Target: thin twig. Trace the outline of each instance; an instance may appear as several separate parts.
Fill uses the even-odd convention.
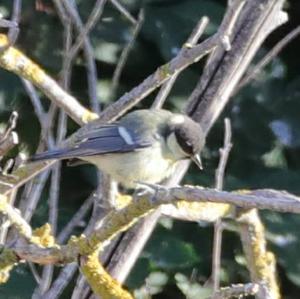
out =
[[[38,299],[36,298],[42,299],[44,294],[49,288],[51,284],[52,276],[53,278],[54,265],[45,265],[43,268],[43,270],[40,278],[38,287],[34,290],[32,297],[34,299]],[[34,272],[32,272],[33,274],[34,276]]]
[[[32,180],[30,192],[26,194],[25,192],[23,196],[22,197],[20,203],[20,209],[25,220],[29,222],[33,214],[36,210],[37,205],[41,197],[41,194],[51,171],[47,170],[36,177]],[[25,189],[24,192],[26,191]]]
[[[162,107],[174,84],[179,74],[180,73],[176,73],[165,83],[163,84],[154,101],[151,107],[153,109],[157,109]],[[186,42],[183,46],[184,47],[192,47],[197,43],[201,36],[204,32],[206,27],[207,27],[209,21],[208,17],[204,16],[200,20],[194,29]]]
[[[8,36],[8,44],[6,45],[0,46],[0,52],[5,51],[9,47],[15,44],[16,41],[19,33],[19,27],[18,25],[20,17],[20,14],[22,2],[21,0],[14,0],[13,5],[12,16],[10,21],[4,20],[0,20],[1,21],[1,25],[9,28],[7,36]]]
[[[300,32],[300,26],[298,26],[289,33],[274,46],[248,73],[244,76],[238,85],[234,93],[235,94],[242,88],[246,85],[258,75],[264,67],[268,64],[291,42],[297,37],[299,36]]]
[[[0,145],[4,140],[4,139],[8,138],[8,135],[15,129],[17,124],[18,114],[16,111],[13,111],[12,114],[11,114],[5,129],[3,134],[1,136],[0,141]]]
[[[22,217],[21,216],[20,211],[15,208],[8,202],[7,197],[1,195],[0,200],[0,213],[6,217],[7,217],[10,222],[17,230],[19,234],[19,235],[28,240],[30,240],[32,236],[32,231],[31,227],[26,220]]]
[[[212,278],[213,290],[215,294],[220,286],[220,269],[221,261],[222,239],[222,234],[224,227],[221,218],[216,221],[214,225],[214,237],[213,241],[212,264]],[[224,121],[225,129],[224,142],[223,148],[220,149],[220,157],[219,164],[216,171],[215,178],[215,187],[218,191],[223,189],[225,169],[226,167],[230,151],[232,147],[231,138],[232,134],[231,129],[231,125],[230,121],[227,117]]]
[[[92,214],[88,225],[84,231],[84,235],[90,235],[95,229],[100,227],[105,224],[105,221],[102,221],[104,217],[108,212],[106,203],[103,204],[103,201],[109,200],[106,197],[109,192],[110,184],[110,180],[105,176],[101,181],[96,191],[93,195],[94,197],[94,202]],[[90,288],[87,282],[84,278],[82,273],[80,273],[77,278],[76,285],[73,290],[72,299],[77,298],[82,298],[79,294],[85,294]]]
[[[21,11],[22,1],[20,0],[14,0],[13,7],[13,11],[11,21],[17,25],[10,28],[9,29],[8,35],[10,43],[10,47],[12,44],[13,46],[16,41],[19,33],[19,29],[18,24],[20,20],[20,15]]]
[[[41,280],[41,278],[36,268],[35,264],[31,263],[28,263],[29,268],[37,284],[40,284]]]
[[[71,72],[72,66],[71,64],[68,68],[67,59],[65,58],[68,54],[68,50],[69,51],[72,44],[72,36],[73,38],[72,29],[72,24],[68,17],[67,21],[63,23],[64,25],[64,55],[63,64],[61,72],[61,78],[60,80],[63,87],[67,90],[69,90],[71,77]],[[63,22],[64,18],[60,20]]]
[[[94,201],[95,193],[93,192],[91,196],[89,196],[74,215],[70,221],[68,223],[61,231],[58,235],[57,237],[57,241],[60,245],[61,244],[66,241],[69,236],[70,236],[74,229],[75,228],[82,225],[83,220],[85,216],[90,209]]]
[[[0,228],[0,245],[2,245],[6,244],[6,240],[8,231],[11,225],[10,221],[8,219],[4,219],[6,218],[2,216],[0,218],[1,227]],[[7,197],[8,203],[12,206],[14,206],[15,201],[17,194],[17,190],[16,190],[13,192]]]
[[[53,136],[50,131],[48,118],[46,113],[43,108],[39,97],[37,92],[35,88],[31,82],[25,79],[21,78],[21,81],[32,103],[34,110],[35,113],[38,119],[41,126],[41,133],[42,141],[45,140],[49,149],[54,147],[54,140]]]
[[[58,298],[61,293],[68,284],[72,278],[75,272],[76,268],[72,267],[71,265],[67,265],[61,272],[48,291],[43,297],[43,299],[54,299]],[[75,219],[79,220],[79,219],[83,205],[74,216],[72,220],[69,222],[70,226],[67,225],[66,229],[63,234],[58,236],[58,242],[61,243],[63,242],[63,238],[67,237],[68,231],[70,232],[71,226],[75,225],[76,221]],[[101,216],[97,219],[93,216],[95,214],[99,215],[99,213],[94,211],[92,217],[91,217],[87,226],[83,233],[87,236],[93,229],[97,220],[98,220],[102,218]],[[94,191],[91,195],[86,201],[87,204],[90,199],[97,207],[99,203],[95,200],[99,197],[100,188],[99,190],[99,186],[95,193]]]
[[[76,286],[73,291],[71,299],[78,299],[87,298],[87,293],[88,293],[90,288],[89,287],[84,276],[83,275],[79,275],[76,282]]]
[[[111,86],[112,91],[111,94],[112,94],[111,98],[113,98],[116,92],[119,83],[120,77],[133,46],[142,26],[144,19],[144,13],[143,9],[141,9],[139,15],[138,20],[135,25],[135,27],[132,34],[130,39],[127,44],[124,48],[121,54],[113,75],[112,80],[112,88]]]
[[[16,127],[17,120],[18,118],[18,113],[15,111],[13,111],[8,121],[5,129],[3,133],[0,134],[0,160],[4,155],[5,157],[6,153],[19,143],[19,140],[18,135],[14,130]]]
[[[58,207],[58,201],[60,189],[61,173],[61,162],[56,163],[56,164],[52,170],[51,179],[51,183],[49,191],[49,197],[48,201],[49,209],[49,220],[48,220],[51,226],[53,235],[55,236],[56,234],[57,227]]]
[[[225,127],[224,142],[224,146],[220,150],[220,158],[218,167],[216,171],[215,178],[215,183],[216,181],[215,187],[216,189],[221,190],[223,189],[224,179],[225,170],[229,155],[230,152],[232,147],[231,138],[232,137],[231,124],[230,120],[227,117],[224,121]]]
[[[61,174],[61,161],[55,164],[52,170],[51,180],[48,203],[49,207],[49,222],[52,229],[52,233],[55,237],[57,231],[58,209],[58,203],[60,190]],[[49,288],[51,284],[54,269],[53,265],[48,265],[43,268],[42,278],[41,282],[35,292],[42,296]],[[60,144],[65,137],[67,132],[67,117],[65,112],[61,108],[59,112],[56,139],[56,144]],[[70,49],[72,40],[72,28],[70,22],[65,23],[64,33],[65,37],[64,42],[64,53],[63,57],[66,57]],[[67,69],[63,67],[61,79],[61,83],[64,89],[67,90],[69,89],[70,80],[71,76],[71,70]],[[64,61],[63,64],[64,67]]]
[[[68,57],[68,59],[72,61],[74,59],[83,43],[85,39],[88,35],[91,29],[94,27],[101,16],[103,12],[106,1],[107,0],[97,0],[91,13],[85,25],[80,30],[79,36],[77,38],[74,44],[70,50]],[[63,2],[68,12],[73,11],[74,7],[73,6],[70,10],[70,6],[64,1]]]
[[[68,54],[65,58],[65,65],[66,69],[69,69],[79,50],[83,42],[84,55],[86,60],[88,83],[88,89],[92,110],[97,113],[101,112],[100,111],[100,106],[98,101],[97,92],[97,71],[96,64],[94,59],[93,50],[91,45],[87,34],[91,28],[95,25],[95,23],[102,14],[106,0],[97,0],[97,1],[87,22],[86,27],[84,27],[79,14],[77,10],[75,1],[68,1],[64,0],[62,1],[67,12],[75,26],[77,31],[78,31],[79,35],[75,44],[70,50]],[[57,0],[55,0],[55,2],[60,2]]]
[[[62,269],[57,277],[53,282],[50,289],[44,294],[43,295],[43,299],[55,299],[59,298],[61,294],[64,290],[66,286],[70,281],[76,272],[78,268],[77,264],[75,263],[71,263],[66,266]]]
[[[249,283],[247,284],[240,284],[232,285],[229,287],[225,287],[220,289],[217,293],[214,294],[209,298],[206,299],[223,299],[238,298],[238,299],[242,298],[246,296],[252,296],[257,294],[259,290],[259,284]]]
[[[118,0],[110,0],[110,1],[121,14],[126,18],[134,25],[138,22],[130,13]]]
[[[223,224],[221,219],[218,219],[214,224],[213,246],[212,255],[212,272],[211,277],[213,289],[214,294],[215,293],[219,290],[220,284],[220,273],[221,263],[222,243],[222,235],[224,228]]]

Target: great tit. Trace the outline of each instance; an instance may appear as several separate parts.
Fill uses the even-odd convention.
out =
[[[204,134],[199,124],[194,121],[186,115],[172,113],[166,110],[158,109],[156,110],[137,110],[126,115],[116,122],[104,124],[97,120],[93,121],[77,131],[72,140],[71,145],[37,154],[31,157],[31,161],[49,160],[56,159],[70,159],[77,158],[95,164],[98,168],[111,176],[113,180],[117,181],[127,188],[136,188],[138,182],[151,183],[158,183],[165,179],[172,174],[174,167],[179,160],[187,159],[191,159],[201,168],[200,152],[204,145],[205,139]]]

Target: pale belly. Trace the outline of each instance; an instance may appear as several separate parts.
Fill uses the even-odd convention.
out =
[[[84,158],[85,160],[94,164],[100,169],[111,176],[116,181],[128,188],[135,188],[138,181],[148,183],[158,183],[171,175],[174,169],[175,161],[170,159],[163,159],[159,148],[147,148],[142,150],[131,153],[115,154],[98,156],[97,158],[93,157]],[[160,161],[159,163],[152,161]]]

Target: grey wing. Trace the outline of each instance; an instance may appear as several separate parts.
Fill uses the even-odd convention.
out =
[[[94,130],[83,133],[73,147],[51,150],[43,153],[37,154],[31,157],[31,161],[58,159],[67,159],[84,157],[112,153],[123,153],[133,151],[151,146],[151,141],[142,140],[136,133],[116,123],[114,124],[103,125]]]

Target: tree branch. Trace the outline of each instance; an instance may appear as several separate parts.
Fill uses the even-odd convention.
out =
[[[81,125],[89,121],[97,118],[97,114],[93,113],[84,107],[73,97],[67,93],[48,75],[36,64],[21,52],[13,47],[11,47],[0,53],[0,66],[7,70],[12,72],[28,80],[34,84],[56,104],[60,107],[72,118]],[[6,35],[0,34],[0,47],[8,44],[8,40]]]

